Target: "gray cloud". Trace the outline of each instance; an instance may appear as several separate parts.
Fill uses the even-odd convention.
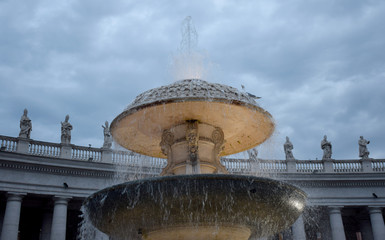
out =
[[[102,146],[102,125],[105,120],[111,120],[141,92],[170,82],[169,66],[172,55],[176,54],[180,38],[180,24],[186,16],[191,15],[199,35],[199,47],[213,63],[209,80],[226,84],[239,88],[242,83],[248,91],[263,97],[260,101],[261,105],[273,114],[277,124],[277,131],[273,139],[261,147],[261,156],[283,159],[282,145],[287,134],[295,146],[294,153],[298,159],[320,158],[322,154],[319,144],[326,133],[333,144],[335,159],[358,158],[357,142],[360,134],[371,140],[369,148],[372,157],[381,158],[385,157],[384,116],[385,89],[384,85],[385,69],[385,33],[381,30],[385,23],[385,3],[378,1],[248,1],[142,1],[138,2],[122,1],[107,2],[99,1],[0,1],[0,87],[0,135],[18,136],[18,122],[24,108],[28,108],[33,124],[32,139],[60,142],[60,123],[67,113],[71,115],[70,121],[74,127],[72,140],[74,144]]]

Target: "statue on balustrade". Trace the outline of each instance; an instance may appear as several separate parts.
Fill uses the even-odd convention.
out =
[[[359,146],[359,157],[361,157],[363,159],[368,159],[369,157],[369,153],[370,153],[367,148],[367,144],[368,144],[371,142],[363,138],[363,136],[360,136],[360,138],[358,142]]]
[[[61,122],[61,143],[64,144],[70,144],[71,140],[71,130],[73,129],[72,125],[68,122],[69,118],[69,115],[66,115],[65,120],[64,122]]]
[[[27,113],[28,115],[28,110],[26,109],[24,109],[24,113],[21,118],[20,123],[20,130],[19,137],[24,138],[30,139],[30,134],[32,130],[32,125],[31,120],[28,118]]]
[[[323,155],[322,159],[324,160],[325,159],[331,159],[332,153],[332,147],[331,142],[327,141],[327,136],[325,135],[323,140],[321,142],[321,148],[323,151]]]
[[[257,160],[258,152],[259,151],[255,148],[254,148],[247,150],[248,156],[249,154],[249,159],[252,160]]]
[[[293,160],[295,159],[292,153],[293,145],[290,141],[288,136],[287,138],[286,136],[286,142],[284,144],[284,148],[286,159],[287,160]]]
[[[106,121],[105,124],[105,126],[102,125],[102,126],[104,130],[103,129],[104,137],[104,141],[103,148],[110,149],[112,145],[112,137],[110,131],[110,129],[108,121]]]

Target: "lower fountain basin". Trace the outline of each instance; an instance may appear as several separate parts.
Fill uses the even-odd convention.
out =
[[[215,174],[197,174],[159,177],[128,182],[110,187],[97,192],[86,199],[84,205],[94,226],[115,239],[172,239],[247,239],[251,236],[259,237],[268,236],[280,231],[292,225],[302,212],[307,198],[306,193],[294,186],[286,183],[270,179],[251,176]]]

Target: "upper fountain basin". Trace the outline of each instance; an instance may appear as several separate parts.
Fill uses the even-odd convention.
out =
[[[232,154],[247,150],[260,144],[270,137],[274,129],[274,124],[271,115],[259,106],[253,98],[248,94],[226,85],[211,83],[198,79],[187,79],[176,82],[172,84],[152,89],[141,94],[119,115],[114,119],[111,125],[111,132],[116,142],[127,149],[149,156],[165,158],[159,145],[163,131],[177,125],[184,123],[189,120],[196,120],[222,129],[224,133],[224,137],[226,141],[224,151],[219,155],[223,156]]]

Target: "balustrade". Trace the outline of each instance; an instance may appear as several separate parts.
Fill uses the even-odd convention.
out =
[[[318,160],[312,161],[308,161],[298,160],[296,163],[296,171],[301,173],[307,173],[322,172],[324,171],[324,167],[322,161],[316,161]]]
[[[362,163],[358,161],[346,161],[347,160],[343,161],[335,162],[333,164],[334,173],[335,172],[341,173],[362,172]]]
[[[60,156],[60,144],[51,143],[36,141],[31,140],[30,143],[28,153],[32,155],[43,156],[54,157],[56,158]]]
[[[284,161],[273,161],[263,160],[258,163],[259,167],[259,171],[260,170],[263,172],[286,172],[287,170],[287,163]],[[257,169],[258,171],[258,168]]]
[[[322,160],[293,160],[289,161],[281,160],[267,160],[261,159],[255,160],[247,159],[221,158],[222,164],[227,168],[229,172],[236,174],[253,174],[254,172],[279,173],[283,173],[287,172],[294,173],[313,173],[317,172],[322,173],[350,173],[373,172],[385,172],[385,159],[367,159],[364,165],[362,160],[335,160],[331,159],[327,161]],[[95,148],[72,145],[68,145],[69,150],[68,155],[63,156],[76,160],[84,160],[117,164],[153,169],[162,169],[168,164],[166,159],[148,157],[127,151],[121,151],[99,148]],[[16,152],[20,139],[28,147],[23,154],[59,158],[63,147],[61,144],[40,141],[36,141],[31,139],[22,139],[0,135],[1,151],[12,152]],[[110,154],[108,159],[106,153]]]
[[[73,146],[72,149],[72,159],[81,160],[85,160],[97,162],[101,161],[101,149],[88,147]]]
[[[0,136],[1,144],[0,146],[2,151],[15,152],[17,148],[17,143],[18,139],[16,138],[4,136]]]
[[[385,172],[385,160],[374,160],[371,162],[371,166],[374,172]]]

